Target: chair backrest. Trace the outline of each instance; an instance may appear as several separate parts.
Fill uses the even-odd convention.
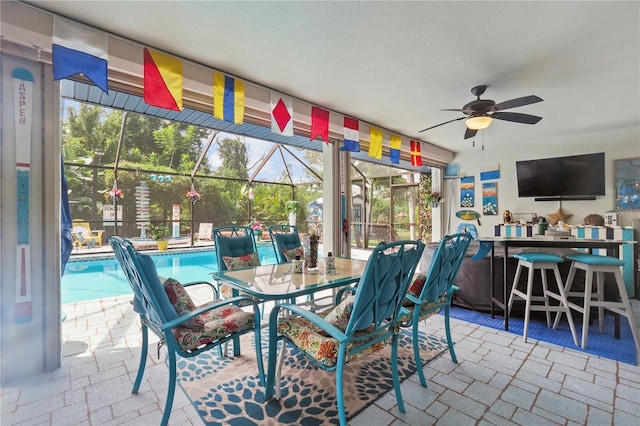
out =
[[[421,241],[405,241],[386,243],[381,243],[373,249],[357,288],[352,312],[345,332],[349,337],[358,331],[365,330],[374,325],[376,329],[387,327],[397,322],[408,287],[417,267],[425,246]]]
[[[72,230],[72,233],[76,235],[78,239],[81,243],[84,242],[85,239],[90,237],[91,235],[87,229],[85,227],[81,226],[74,226]]]
[[[213,227],[213,223],[200,223],[199,225],[198,236],[198,240],[211,240],[213,239],[212,234]]]
[[[228,226],[226,227],[220,227],[213,230],[218,268],[219,271],[224,271],[228,269],[223,259],[226,256],[237,257],[250,254],[257,251],[257,247],[252,229],[246,226]]]
[[[423,301],[427,301],[434,302],[438,300],[445,294],[449,294],[461,265],[465,254],[473,238],[470,233],[456,233],[456,234],[445,236],[441,241],[432,258],[419,299]]]
[[[175,310],[171,304],[157,273],[153,259],[148,255],[137,252],[131,242],[118,236],[111,236],[108,240],[121,267],[134,293],[134,310],[142,316],[153,322],[156,326],[149,324],[154,331],[162,335],[159,325],[178,317]]]
[[[88,222],[81,220],[76,219],[72,221],[74,232],[80,232],[75,230],[77,229],[75,228],[81,229],[79,228],[84,228],[83,233],[86,233],[84,237],[91,237],[92,233],[90,225]]]
[[[290,262],[291,260],[287,258],[284,252],[290,250],[302,247],[302,243],[296,226],[285,224],[281,225],[275,225],[268,228],[273,247],[276,255],[277,262],[280,264]]]

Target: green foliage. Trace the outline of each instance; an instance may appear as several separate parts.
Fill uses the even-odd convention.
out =
[[[299,201],[291,200],[285,202],[285,210],[289,213],[293,213],[297,214],[300,212],[301,208]]]
[[[152,239],[159,240],[168,239],[170,235],[170,231],[168,227],[165,225],[150,225],[148,229],[150,235]]]
[[[222,177],[233,178],[244,180],[248,180],[248,156],[246,142],[239,137],[233,138],[216,139],[216,143],[218,146],[218,153],[221,157],[222,163],[218,170],[217,175]]]

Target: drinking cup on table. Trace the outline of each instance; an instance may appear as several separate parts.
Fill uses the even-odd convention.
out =
[[[293,272],[296,273],[300,273],[300,275],[303,271],[303,262],[298,255],[296,257],[292,262],[293,268]]]

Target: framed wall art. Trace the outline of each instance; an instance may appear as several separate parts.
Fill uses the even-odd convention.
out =
[[[616,210],[640,210],[640,157],[636,158],[614,160],[616,195]]]

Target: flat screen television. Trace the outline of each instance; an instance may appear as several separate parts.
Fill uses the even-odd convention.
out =
[[[597,196],[605,196],[605,153],[600,153],[589,154],[550,158],[521,161],[516,161],[516,168],[518,191],[519,197],[536,197],[536,201],[541,201],[561,199],[574,199],[593,200]]]

